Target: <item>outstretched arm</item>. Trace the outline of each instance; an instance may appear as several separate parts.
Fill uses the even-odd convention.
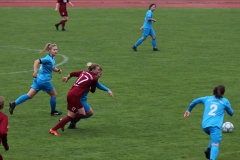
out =
[[[33,77],[36,78],[37,77],[38,69],[38,65],[40,64],[40,60],[38,59],[34,61],[33,70],[34,70]]]
[[[69,1],[68,3],[73,7],[74,5]]]
[[[59,9],[59,5],[60,7],[59,3],[56,3],[55,11],[58,11]]]
[[[98,81],[97,84],[97,88],[104,91],[107,91],[109,95],[113,98],[114,98],[114,96],[111,90],[105,86],[103,85]]]

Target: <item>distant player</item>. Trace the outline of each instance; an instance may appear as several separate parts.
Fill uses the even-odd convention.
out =
[[[222,85],[217,85],[213,90],[213,96],[211,96],[201,97],[196,99],[191,102],[187,110],[184,115],[185,119],[189,117],[190,113],[195,106],[200,103],[204,105],[204,111],[202,121],[202,130],[210,136],[210,141],[208,145],[208,147],[205,153],[207,159],[215,160],[217,158],[219,150],[219,146],[222,138],[222,134],[221,130],[224,117],[224,111],[226,110],[229,115],[232,116],[234,112],[233,111],[231,107],[230,103],[227,98],[223,98],[224,92],[225,94],[225,87]]]
[[[5,101],[3,97],[1,95],[0,98],[0,144],[1,142],[4,147],[6,152],[7,151],[9,150],[9,146],[7,142],[7,138],[8,126],[8,119],[7,114],[6,116],[3,112],[2,114],[2,111],[4,107],[4,101]],[[0,155],[0,160],[3,160],[3,158],[1,154]]]
[[[55,24],[56,29],[58,30],[60,24],[61,26],[62,24],[62,31],[66,31],[65,28],[65,23],[66,23],[68,19],[67,4],[68,3],[72,6],[74,5],[68,0],[57,0],[56,7],[55,6],[55,11],[58,11],[59,10],[60,15],[62,18],[62,19],[59,23]]]
[[[66,117],[62,118],[55,126],[51,128],[49,132],[54,135],[56,136],[60,136],[57,131],[60,127],[63,131],[66,123],[75,119],[85,117],[86,114],[82,104],[81,104],[79,100],[81,96],[82,96],[84,92],[90,89],[91,92],[94,93],[96,89],[96,85],[98,80],[98,75],[101,71],[100,65],[93,63],[88,67],[88,71],[79,71],[70,73],[67,77],[63,77],[61,81],[66,82],[72,77],[78,77],[76,81],[74,83],[72,87],[69,91],[67,95],[67,108],[68,112]]]
[[[137,47],[150,35],[152,37],[152,41],[153,51],[161,51],[157,49],[156,44],[156,35],[154,29],[152,27],[152,22],[156,22],[155,18],[154,20],[153,17],[153,11],[155,11],[156,7],[156,5],[155,4],[151,4],[149,7],[149,9],[146,14],[143,26],[140,27],[140,30],[142,30],[142,36],[135,44],[132,48],[134,51],[137,51]]]
[[[31,99],[41,90],[49,94],[50,98],[50,102],[51,110],[50,115],[54,116],[55,115],[61,115],[62,113],[61,111],[57,111],[56,108],[56,99],[57,93],[55,89],[50,80],[51,80],[52,76],[52,71],[56,72],[60,74],[62,73],[62,70],[56,67],[55,64],[55,57],[58,53],[58,49],[56,44],[47,43],[43,50],[40,53],[47,52],[49,53],[43,58],[38,59],[34,61],[33,70],[34,70],[33,75],[34,79],[29,91],[27,94],[24,94],[17,98],[14,102],[10,102],[9,105],[10,106],[9,111],[12,116],[14,110],[16,106],[30,99]],[[39,71],[38,68],[39,64],[40,66]]]

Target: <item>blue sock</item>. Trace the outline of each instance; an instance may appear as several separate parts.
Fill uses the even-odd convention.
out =
[[[50,100],[51,111],[55,111],[56,109],[56,97],[51,97]]]
[[[156,45],[156,39],[152,39],[152,44],[153,48],[157,48]]]
[[[211,147],[210,160],[216,160],[217,156],[218,156],[219,148],[219,147],[214,145],[214,146]]]
[[[24,94],[20,96],[15,102],[15,104],[16,106],[24,102],[29,99],[28,94]]]
[[[134,46],[136,47],[140,45],[143,41],[143,39],[141,37],[136,43]]]

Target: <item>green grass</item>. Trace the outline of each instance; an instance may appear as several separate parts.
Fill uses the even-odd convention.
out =
[[[6,160],[50,160],[75,160],[79,159],[90,160],[187,160],[201,160],[205,158],[203,152],[207,146],[209,138],[201,129],[201,120],[203,109],[201,105],[196,107],[188,120],[183,119],[183,115],[189,104],[194,98],[212,94],[213,87],[223,83],[226,87],[226,96],[230,101],[235,112],[235,117],[225,116],[225,121],[231,121],[235,127],[234,132],[230,134],[223,134],[218,160],[240,160],[240,155],[238,137],[240,122],[238,106],[239,102],[239,73],[240,9],[220,9],[158,8],[154,13],[154,18],[158,21],[152,25],[157,35],[157,45],[161,52],[153,52],[150,37],[138,47],[138,52],[132,52],[131,47],[141,36],[139,29],[143,22],[146,9],[140,8],[69,8],[69,20],[66,25],[67,32],[56,31],[54,25],[61,20],[58,12],[54,12],[54,8],[0,8],[1,17],[0,22],[0,94],[6,98],[6,105],[4,111],[9,117],[9,131],[8,135],[10,150],[5,153],[3,147],[1,152]],[[61,77],[67,75],[72,71],[86,69],[86,62],[95,62],[100,64],[103,69],[103,77],[99,80],[113,91],[115,98],[110,98],[107,93],[97,90],[95,94],[89,94],[89,103],[94,110],[94,117],[79,121],[77,130],[67,130],[58,137],[48,134],[49,129],[56,124],[59,117],[50,117],[49,96],[41,91],[34,98],[16,107],[12,117],[8,112],[8,103],[15,100],[22,94],[27,93],[32,82],[33,60],[46,56],[37,52],[49,42],[58,44],[59,53],[69,58],[67,63],[57,66],[63,70],[62,76],[53,72],[52,82],[58,93],[57,108],[65,113],[60,117],[66,116],[66,95],[74,80],[66,84],[61,82]],[[56,56],[57,64],[64,60],[62,56]]]

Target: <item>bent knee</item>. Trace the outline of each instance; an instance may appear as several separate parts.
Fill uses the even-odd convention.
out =
[[[219,146],[219,143],[218,142],[214,142],[210,145],[213,146]]]
[[[152,39],[156,39],[156,36],[152,36]]]

